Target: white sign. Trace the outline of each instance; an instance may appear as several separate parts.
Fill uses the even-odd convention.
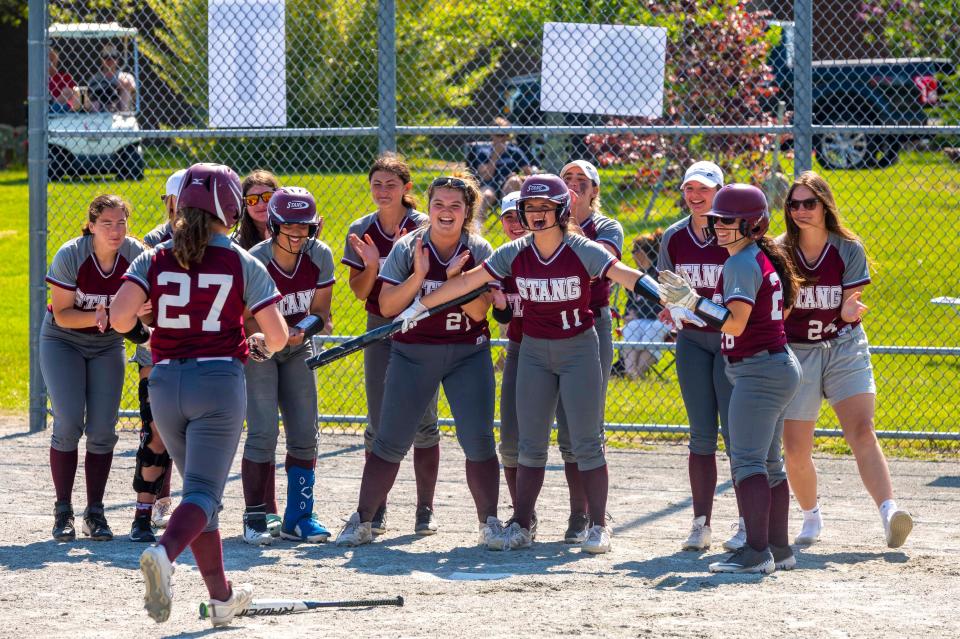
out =
[[[209,125],[213,127],[286,127],[285,34],[285,9],[283,0],[208,0],[208,91]]]
[[[545,23],[544,28],[541,76],[541,109],[545,111],[601,114],[657,118],[662,116],[667,33],[665,28],[658,27],[560,23]]]

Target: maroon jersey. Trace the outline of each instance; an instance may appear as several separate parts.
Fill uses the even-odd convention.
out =
[[[784,311],[782,283],[772,263],[756,244],[752,243],[741,251],[729,257],[723,268],[713,299],[716,303],[727,304],[732,301],[741,301],[751,304],[752,308],[745,331],[738,337],[723,333],[721,343],[722,353],[727,356],[748,357],[761,351],[782,347],[787,343],[783,319]]]
[[[392,236],[387,235],[380,226],[377,212],[371,213],[353,222],[350,226],[341,263],[362,271],[365,267],[361,258],[352,248],[349,241],[349,234],[356,234],[362,241],[365,234],[369,234],[379,252],[380,258],[378,266],[382,269],[388,255],[399,238],[404,232],[408,233],[428,223],[429,219],[425,214],[409,208],[406,215],[400,223],[397,233]],[[382,317],[379,307],[379,295],[382,288],[382,283],[378,277],[366,300],[365,309],[370,313]]]
[[[272,240],[265,240],[252,248],[249,253],[263,263],[282,296],[278,306],[288,326],[293,326],[309,314],[316,290],[331,287],[335,283],[333,257],[330,248],[325,244],[316,240],[310,242],[309,248],[298,256],[292,272],[287,272],[277,264],[274,258],[274,244]]]
[[[594,213],[579,226],[587,238],[612,249],[617,259],[622,259],[622,249],[624,237],[624,232],[622,226],[619,222],[599,213]],[[610,290],[611,286],[610,281],[604,277],[596,279],[591,285],[591,298],[590,307],[594,312],[609,305]]]
[[[440,287],[447,280],[446,269],[464,250],[470,250],[470,256],[461,271],[466,272],[488,257],[493,251],[485,239],[474,234],[463,233],[458,245],[449,260],[442,260],[430,242],[429,226],[408,234],[398,240],[381,269],[380,279],[395,285],[403,283],[413,272],[413,261],[417,238],[422,238],[429,255],[429,267],[427,275],[421,286],[420,297],[426,295]],[[490,336],[487,319],[475,323],[459,305],[447,311],[419,321],[415,327],[408,332],[395,334],[393,339],[401,343],[434,344],[460,343],[479,344],[489,340]]]
[[[689,215],[671,226],[664,232],[661,242],[657,266],[659,271],[668,270],[686,274],[700,295],[708,298],[712,297],[717,287],[723,267],[729,256],[727,249],[718,246],[712,239],[704,242],[698,239],[690,226],[690,217]],[[718,332],[710,326],[699,327],[692,324],[684,324],[681,330],[693,330],[709,332]]]
[[[507,339],[518,343],[522,341],[523,309],[523,301],[517,288],[515,279],[511,276],[503,279],[501,283],[503,292],[512,310],[512,318],[508,325],[507,332]]]
[[[218,234],[212,237],[201,262],[188,271],[182,268],[173,255],[172,242],[166,242],[136,259],[123,278],[139,285],[152,303],[156,323],[149,342],[154,363],[171,358],[234,357],[245,361],[249,352],[243,325],[244,307],[255,313],[280,299],[277,288],[261,263],[226,237]]]
[[[123,275],[132,262],[144,251],[144,247],[134,238],[126,237],[119,249],[113,265],[108,271],[103,270],[94,254],[93,235],[85,235],[66,242],[56,253],[45,278],[47,283],[62,289],[72,291],[74,295],[73,309],[81,311],[93,312],[101,304],[108,307],[122,284]],[[76,329],[65,329],[88,334],[100,334],[99,330],[96,326]],[[53,324],[57,324],[52,316],[52,306],[48,306]],[[107,331],[114,335],[111,327]]]
[[[812,263],[808,263],[798,248],[793,258],[803,279],[808,283],[800,288],[794,307],[785,323],[787,339],[791,342],[812,343],[833,339],[848,332],[860,324],[860,320],[848,324],[840,317],[844,290],[865,285],[871,282],[864,248],[859,242],[847,240],[831,233],[819,257]],[[783,236],[777,240],[783,242]]]
[[[598,244],[579,235],[567,234],[554,254],[544,259],[536,249],[532,233],[497,249],[483,264],[484,268],[500,281],[512,275],[519,295],[523,302],[522,334],[532,337],[546,339],[561,339],[573,337],[591,328],[594,324],[594,316],[590,308],[591,297],[590,284],[594,279],[604,277],[609,269],[618,260]]]

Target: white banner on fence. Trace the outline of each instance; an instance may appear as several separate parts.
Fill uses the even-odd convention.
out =
[[[286,127],[285,34],[285,9],[283,0],[208,0],[208,91],[209,125],[213,127]]]
[[[544,24],[541,78],[541,109],[545,111],[633,116],[657,118],[662,116],[667,33],[665,28],[658,27],[563,23]]]

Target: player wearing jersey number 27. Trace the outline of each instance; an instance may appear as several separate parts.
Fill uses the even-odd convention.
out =
[[[154,310],[156,327],[149,338],[155,366],[149,378],[149,396],[158,430],[183,479],[183,497],[158,544],[145,550],[139,562],[146,584],[145,609],[158,623],[169,619],[173,596],[171,582],[175,560],[189,545],[210,595],[211,622],[216,626],[228,624],[252,600],[252,585],[232,586],[225,578],[218,518],[223,491],[241,434],[246,403],[243,364],[249,353],[243,322],[244,308],[249,309],[263,333],[256,336],[268,351],[278,351],[288,343],[288,330],[276,303],[281,298],[264,265],[227,238],[228,228],[235,224],[240,211],[240,181],[226,165],[195,164],[185,174],[178,198],[179,213],[172,239],[141,255],[124,275],[125,281],[114,301],[114,318],[118,330],[129,331],[137,325],[136,311],[149,299]]]
[[[746,543],[726,560],[709,564],[711,572],[766,573],[794,567],[796,563],[788,539],[789,491],[783,467],[781,448],[784,412],[800,384],[800,365],[786,344],[784,316],[793,303],[798,289],[798,277],[784,251],[765,235],[771,217],[762,190],[747,184],[730,184],[717,191],[707,223],[718,244],[729,252],[712,301],[701,297],[687,279],[668,270],[661,271],[660,280],[665,300],[685,307],[722,332],[721,349],[726,361],[726,372],[733,386],[728,414],[731,463],[746,529]]]

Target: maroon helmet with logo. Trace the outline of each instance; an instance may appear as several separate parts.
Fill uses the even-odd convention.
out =
[[[722,187],[715,195],[711,211],[707,213],[709,229],[714,234],[714,224],[716,219],[725,218],[740,219],[739,228],[740,234],[753,240],[761,238],[767,232],[770,222],[770,215],[767,200],[762,190],[756,186],[740,183],[734,183]]]
[[[280,233],[280,224],[301,224],[308,225],[308,237],[314,238],[319,230],[320,220],[318,215],[314,197],[307,189],[299,187],[281,187],[275,191],[268,204],[268,222],[272,234],[276,236]]]
[[[221,164],[207,163],[197,163],[188,168],[182,179],[177,199],[177,209],[194,208],[203,210],[216,218],[228,227],[234,226],[239,218],[241,212],[242,194],[240,179],[231,168]]]
[[[569,217],[571,209],[571,197],[567,186],[561,178],[552,174],[540,174],[527,177],[522,184],[517,202],[518,215],[522,226],[529,230],[543,230],[541,229],[533,229],[528,222],[525,210],[526,201],[536,198],[543,198],[557,204],[556,218],[558,224],[564,223]]]

